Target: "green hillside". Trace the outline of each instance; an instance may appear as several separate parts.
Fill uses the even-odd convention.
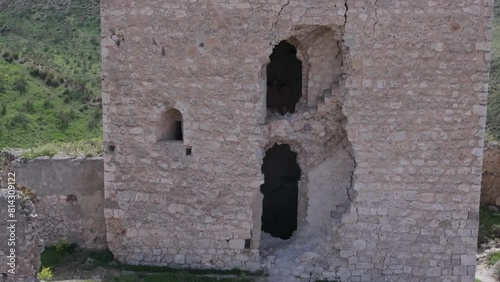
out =
[[[101,136],[102,132],[100,86],[100,51],[99,0],[54,0],[50,1],[0,0],[0,149],[7,147],[30,147],[52,141],[76,141]],[[500,140],[500,1],[496,0],[489,100],[488,105],[487,140]]]
[[[16,1],[4,3],[0,10],[0,149],[7,147],[29,147],[53,141],[74,141],[96,137],[102,135],[101,116],[100,79],[100,49],[99,2],[94,0],[90,1],[79,0],[62,6]]]
[[[488,100],[487,127],[487,135],[486,139],[489,141],[500,140],[500,1],[495,0],[493,27],[492,56],[490,74],[490,88]]]

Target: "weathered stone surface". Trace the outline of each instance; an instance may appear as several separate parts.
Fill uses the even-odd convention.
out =
[[[38,221],[33,202],[31,198],[16,190],[17,184],[17,175],[12,173],[8,164],[12,160],[9,155],[3,155],[4,163],[0,180],[0,281],[4,282],[32,282],[37,281],[36,276],[37,271],[40,266],[40,254],[43,250],[43,241],[39,238]]]
[[[36,199],[36,206],[38,217],[38,233],[47,246],[54,245],[63,240],[76,243],[81,247],[95,249],[107,248],[104,215],[104,182],[103,178],[104,172],[102,158],[76,158],[60,156],[56,156],[52,158],[39,158],[28,161],[21,159],[13,159],[11,165],[11,171],[16,173],[17,187],[33,194]]]
[[[438,281],[440,274],[448,281],[470,281],[475,274],[469,256],[475,255],[478,220],[476,216],[479,201],[491,34],[491,1],[364,1],[360,0],[220,1],[136,1],[132,4],[116,0],[102,0],[102,35],[105,160],[105,213],[109,246],[117,258],[127,263],[171,264],[180,263],[182,254],[188,266],[253,269],[261,262],[260,253],[267,253],[263,261],[273,281],[294,281],[295,277],[314,280],[336,276],[342,281]],[[259,187],[264,180],[261,170],[264,153],[276,143],[287,143],[296,154],[302,173],[299,183],[298,228],[294,236],[274,251],[261,249]],[[294,113],[283,116],[266,111],[266,66],[274,46],[284,39],[294,45],[303,64],[302,95]],[[162,140],[167,125],[173,124],[166,113],[174,107],[182,114],[182,140]],[[236,249],[234,243],[250,240],[250,248]],[[169,251],[156,256],[152,250],[164,248]],[[301,256],[308,252],[319,254],[313,257]],[[249,256],[249,261],[238,260],[242,255]],[[454,267],[468,267],[465,273],[459,269]]]

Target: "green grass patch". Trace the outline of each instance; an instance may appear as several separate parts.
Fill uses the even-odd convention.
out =
[[[41,263],[42,267],[48,267],[53,268],[62,265],[71,255],[71,253],[66,253],[60,252],[56,250],[56,247],[46,247],[44,251],[42,252],[41,257]]]
[[[89,258],[93,260],[93,265],[96,266],[106,267],[115,262],[112,253],[108,250],[91,250],[81,249],[75,244],[70,243],[66,244],[65,243],[61,244],[61,243],[55,246],[46,247],[41,256],[41,263],[42,267],[49,267],[52,269],[56,269],[66,264],[75,262],[83,265]]]
[[[160,273],[164,272],[173,273],[188,273],[198,275],[258,275],[262,273],[252,273],[244,271],[237,269],[221,270],[217,269],[199,269],[185,268],[181,269],[168,267],[156,266],[137,265],[121,264],[117,264],[115,268],[122,270],[128,271],[150,273]]]
[[[109,281],[116,282],[126,282],[130,281],[153,282],[160,281],[164,282],[173,281],[196,282],[210,282],[214,281],[227,282],[250,282],[255,275],[262,275],[262,272],[252,273],[235,269],[229,270],[207,269],[194,269],[188,268],[180,269],[167,267],[134,265],[122,264],[115,260],[112,253],[108,250],[87,250],[79,248],[75,245],[62,240],[58,245],[51,247],[47,247],[41,255],[41,263],[42,267],[49,268],[55,271],[66,268],[70,265],[74,266],[99,267],[105,267],[132,273],[134,274],[111,278]]]
[[[500,212],[494,207],[484,205],[480,207],[480,221],[478,241],[479,245],[487,243],[492,240],[500,239]]]
[[[186,282],[249,282],[253,280],[245,277],[229,278],[225,277],[205,276],[201,276],[185,272],[183,273],[172,273],[150,274],[143,274],[129,275],[118,277],[113,278],[108,282],[181,282],[179,281]]]
[[[53,156],[59,153],[65,155],[75,157],[89,157],[101,155],[103,153],[104,149],[102,141],[102,138],[93,138],[88,140],[83,140],[72,142],[52,142],[35,147],[24,150],[21,154],[21,156],[28,159],[32,159],[43,156]]]
[[[500,251],[496,251],[498,252],[492,252],[487,255],[486,259],[486,263],[491,266],[492,266],[498,262],[500,261]]]

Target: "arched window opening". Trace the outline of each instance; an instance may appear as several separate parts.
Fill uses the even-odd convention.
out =
[[[296,106],[302,94],[302,63],[297,57],[297,49],[292,45],[285,41],[281,41],[274,49],[270,57],[270,62],[267,66],[267,89],[266,102],[268,110],[274,110],[278,112],[282,115],[295,112]]]
[[[291,150],[289,145],[285,144],[281,145],[276,144],[267,151],[263,162],[262,171],[264,175],[264,184],[261,185],[261,191],[264,196],[263,203],[262,218],[262,231],[268,233],[274,237],[278,237],[282,239],[289,239],[297,229],[298,191],[298,184],[301,174],[301,169],[297,162],[297,154]]]
[[[159,125],[160,129],[159,128],[158,140],[161,141],[177,140],[182,141],[183,139],[183,126],[182,121],[183,123],[182,114],[176,109],[170,109],[163,115]]]

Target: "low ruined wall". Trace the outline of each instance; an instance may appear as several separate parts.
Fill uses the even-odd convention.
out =
[[[45,241],[45,245],[54,245],[64,239],[76,243],[83,248],[103,248],[107,247],[103,207],[104,194],[103,185],[103,163],[102,158],[43,157],[28,161],[16,158],[11,164],[11,171],[16,172],[18,187],[33,193],[36,200],[37,212],[40,222],[39,230],[41,238]]]
[[[38,238],[37,219],[33,204],[30,199],[18,192],[10,192],[6,189],[0,189],[0,217],[1,221],[0,226],[0,281],[19,281],[26,282],[35,281],[36,274],[40,264],[40,254],[43,250],[42,241]]]
[[[0,187],[0,282],[15,281],[29,282],[36,281],[36,272],[40,265],[40,254],[43,250],[43,246],[42,242],[39,238],[37,226],[38,222],[32,199],[28,197],[16,190],[16,175],[8,172],[8,170],[2,169],[2,179]]]
[[[484,149],[483,170],[482,184],[481,191],[481,204],[496,205],[500,206],[500,144],[496,143],[487,143]]]

